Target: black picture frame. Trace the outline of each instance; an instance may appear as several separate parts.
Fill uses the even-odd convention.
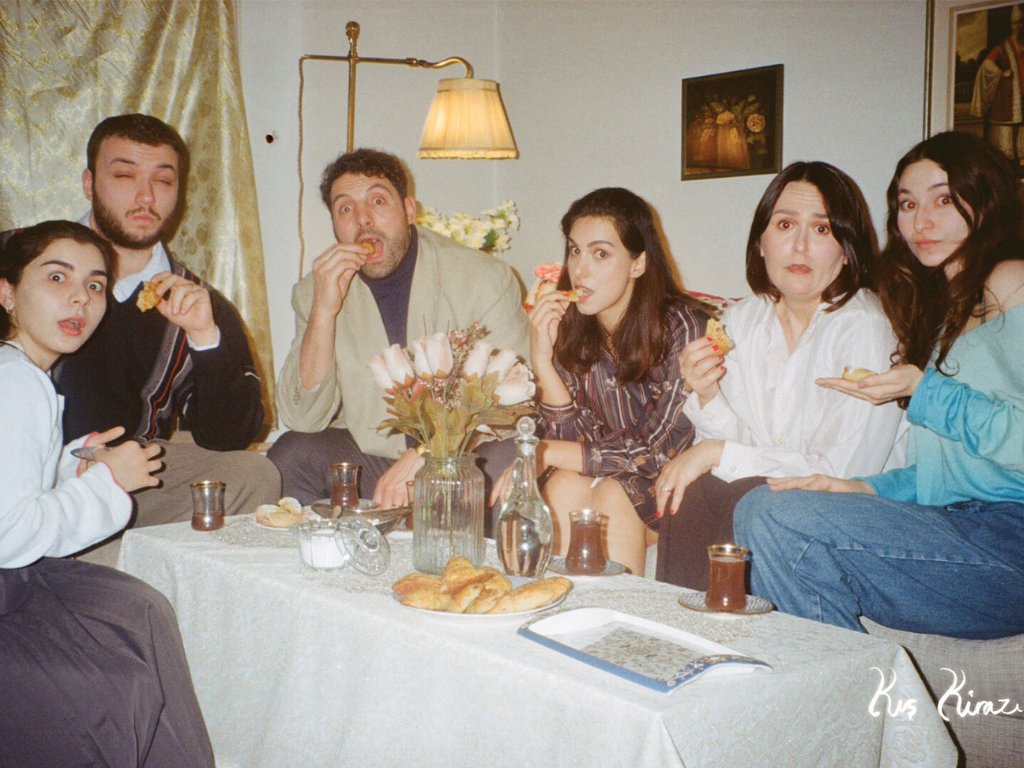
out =
[[[782,166],[782,153],[784,64],[682,79],[681,140],[682,180],[707,179],[778,173]]]

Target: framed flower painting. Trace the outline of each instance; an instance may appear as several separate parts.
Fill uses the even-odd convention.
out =
[[[682,180],[717,178],[745,175],[774,174],[781,170],[782,146],[783,64],[692,78],[682,79]]]

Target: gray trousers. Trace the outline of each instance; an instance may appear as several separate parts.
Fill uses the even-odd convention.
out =
[[[163,595],[139,580],[112,569],[72,560],[44,559],[22,569],[0,569],[0,766],[59,766],[63,768],[94,766],[144,766],[148,768],[214,768],[214,756],[193,687],[174,611]]]
[[[281,497],[281,479],[276,466],[268,459],[255,451],[211,451],[191,443],[157,440],[165,452],[160,458],[165,467],[158,475],[161,481],[160,487],[137,490],[132,494],[136,509],[129,527],[143,527],[190,520],[193,511],[189,483],[201,480],[214,480],[226,482],[225,513],[229,515],[251,513],[261,504],[274,503]],[[120,542],[119,535],[79,555],[78,559],[111,566],[116,563]]]

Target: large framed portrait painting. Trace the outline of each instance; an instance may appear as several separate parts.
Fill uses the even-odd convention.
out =
[[[682,179],[687,180],[761,174],[775,174],[781,170],[783,73],[783,64],[758,68],[684,79],[682,85]]]
[[[947,95],[948,128],[977,135],[1000,149],[1012,160],[1020,178],[1024,178],[1024,4],[1008,2],[951,3],[949,10],[949,89]]]

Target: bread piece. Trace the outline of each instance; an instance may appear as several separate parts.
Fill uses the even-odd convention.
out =
[[[475,615],[488,613],[498,602],[503,596],[509,593],[509,590],[497,589],[490,587],[484,586],[474,601],[466,608],[465,613]]]
[[[156,289],[156,284],[145,280],[142,285],[142,289],[139,293],[136,301],[136,305],[141,312],[146,312],[156,307],[161,302],[162,298]]]
[[[288,528],[304,520],[302,515],[281,508],[275,505],[262,505],[256,509],[256,521],[262,525],[273,528]]]
[[[561,292],[564,297],[573,303],[578,303],[580,300],[580,295],[576,289],[572,289],[570,290]]]
[[[524,585],[503,596],[488,613],[492,614],[511,613],[532,610],[551,604],[567,593],[572,586],[570,581],[562,577],[557,577],[538,580]]]
[[[376,251],[376,247],[374,242],[370,241],[363,241],[361,244],[365,252],[369,255],[373,255]]]
[[[448,612],[455,613],[464,613],[466,609],[477,597],[484,588],[483,583],[478,582],[469,585],[463,588],[453,595],[447,609]]]
[[[404,596],[419,588],[433,588],[440,592],[441,582],[439,577],[433,575],[418,573],[411,573],[396,582],[392,587],[393,591]]]
[[[870,376],[877,375],[875,371],[863,368],[858,368],[854,369],[849,366],[845,366],[842,374],[842,378],[847,381],[853,382],[857,382]]]
[[[302,505],[298,500],[292,497],[283,497],[277,502],[277,506],[287,511],[300,515],[302,514]]]
[[[462,556],[457,556],[450,559],[442,574],[442,591],[448,594],[453,594],[469,584],[485,580],[491,576],[493,570],[478,569],[466,558]]]
[[[403,597],[401,603],[406,606],[428,610],[441,611],[446,611],[451,600],[451,596],[442,592],[435,588],[431,587],[421,587],[412,591]]]
[[[712,318],[708,320],[706,331],[706,336],[711,338],[719,348],[718,353],[723,356],[735,348],[735,344],[728,336],[725,331],[724,325],[718,320]]]
[[[502,591],[511,591],[513,587],[509,578],[500,572],[496,571],[483,581],[479,583],[485,588]]]

